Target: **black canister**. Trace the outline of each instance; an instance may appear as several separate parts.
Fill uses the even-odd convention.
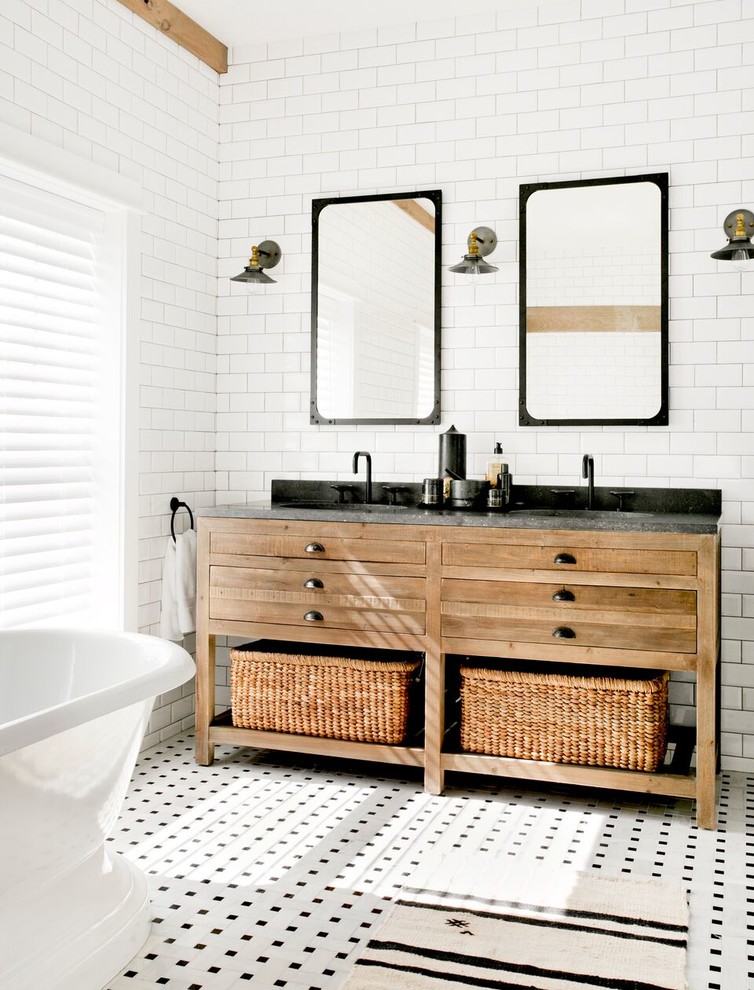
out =
[[[439,468],[438,473],[441,478],[448,474],[453,478],[466,479],[466,435],[458,432],[453,424],[446,433],[440,434],[439,441]]]
[[[422,504],[427,505],[440,505],[443,500],[443,478],[428,478],[423,480],[422,499]]]

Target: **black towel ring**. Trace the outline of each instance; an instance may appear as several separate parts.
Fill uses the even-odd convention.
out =
[[[190,522],[190,528],[194,530],[194,520],[192,512],[190,508],[186,502],[179,501],[179,499],[175,496],[170,499],[170,509],[172,510],[171,525],[171,535],[174,543],[176,540],[174,525],[176,514],[179,508],[183,507],[188,511]]]

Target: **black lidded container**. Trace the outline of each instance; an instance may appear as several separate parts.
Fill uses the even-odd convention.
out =
[[[466,479],[466,435],[458,432],[453,424],[447,431],[439,436],[439,452],[438,477],[445,477],[447,473],[452,477]]]

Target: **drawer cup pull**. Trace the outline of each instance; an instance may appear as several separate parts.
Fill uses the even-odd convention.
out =
[[[554,564],[576,564],[576,558],[572,554],[563,552],[556,555],[554,559]]]
[[[569,627],[562,626],[555,629],[552,634],[554,638],[566,638],[568,639],[575,638],[576,635],[574,631]]]
[[[313,622],[317,622],[324,621],[324,616],[320,612],[312,610],[305,613],[304,618],[305,621]]]
[[[303,587],[309,589],[320,589],[324,588],[324,584],[320,579],[316,578],[311,578],[304,582]]]
[[[306,545],[305,552],[310,553],[323,553],[325,549],[323,545],[317,542],[313,542]]]
[[[571,602],[575,601],[575,596],[573,592],[564,588],[552,595],[552,600],[558,602]]]

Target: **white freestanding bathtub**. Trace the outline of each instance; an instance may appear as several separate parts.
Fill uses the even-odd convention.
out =
[[[176,644],[145,635],[57,630],[0,631],[0,973],[1,990],[100,990],[138,951],[149,933],[149,909],[146,880],[131,862],[106,848],[105,841],[119,814],[155,697],[189,680],[195,669],[190,655]]]

